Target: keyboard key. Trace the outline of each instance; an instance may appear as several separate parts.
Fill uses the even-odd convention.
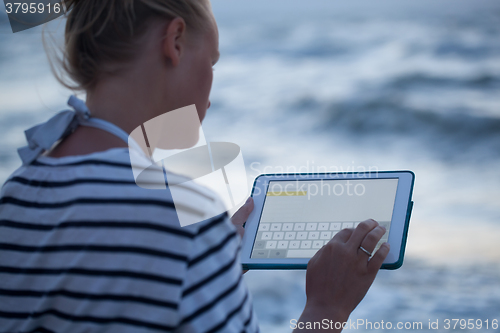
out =
[[[341,230],[341,223],[330,223],[330,230],[333,231],[338,230],[336,231]]]
[[[313,241],[307,240],[303,241],[301,243],[301,248],[304,249],[311,248],[312,242]]]
[[[313,250],[314,249],[317,249],[322,248],[324,243],[322,242],[324,241],[314,241],[312,245]]]
[[[297,231],[301,231],[305,230],[305,223],[299,222],[301,223],[294,223],[294,230]]]
[[[303,240],[307,239],[308,232],[304,232],[306,231],[302,232],[298,232],[297,235],[297,239],[299,240]]]
[[[342,224],[342,228],[344,229],[349,228],[353,228],[354,226],[353,222],[346,222]]]
[[[387,231],[390,229],[390,222],[382,222],[379,224],[385,227]]]
[[[266,245],[266,249],[275,249],[277,245],[277,241],[268,241]]]
[[[270,224],[268,223],[261,223],[259,227],[259,231],[269,231]]]
[[[282,230],[283,231],[292,231],[293,229],[293,223],[283,223]]]
[[[320,239],[324,240],[328,240],[332,238],[331,236],[331,232],[329,231],[322,231],[320,235]]]
[[[265,247],[265,243],[267,242],[263,241],[256,241],[254,245],[254,249],[264,249]]]
[[[272,234],[274,233],[270,232],[263,232],[262,235],[261,240],[271,240],[272,238]]]
[[[270,250],[269,253],[269,258],[286,258],[287,252],[287,250]]]
[[[298,250],[288,250],[287,253],[287,257],[290,258],[310,258],[314,256],[317,251],[317,249],[310,250],[300,249]]]
[[[254,258],[268,258],[269,252],[269,250],[254,250],[251,257]]]
[[[280,231],[282,226],[282,223],[272,223],[270,229],[270,231]]]
[[[288,240],[294,240],[296,236],[296,232],[286,232],[285,235],[285,239]]]
[[[309,231],[315,231],[317,228],[317,223],[307,223],[306,226],[306,230]]]
[[[277,249],[287,249],[288,247],[288,241],[279,241],[277,245]]]
[[[329,223],[319,223],[318,225],[318,229],[316,230],[321,231],[329,230]]]
[[[274,232],[273,235],[273,240],[282,240],[284,237],[284,232]]]
[[[300,246],[300,241],[290,241],[289,245],[289,249],[298,249]]]
[[[315,240],[319,238],[319,233],[321,232],[317,231],[313,231],[315,232],[309,232],[308,239]]]

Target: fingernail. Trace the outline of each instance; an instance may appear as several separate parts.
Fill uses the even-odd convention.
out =
[[[251,197],[250,197],[246,200],[245,204],[249,203],[251,201]]]

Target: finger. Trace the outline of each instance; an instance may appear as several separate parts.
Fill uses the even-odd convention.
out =
[[[336,235],[331,239],[335,241],[341,241],[339,242],[345,243],[348,241],[352,234],[354,230],[355,229],[344,229],[336,233]]]
[[[232,223],[237,226],[243,226],[243,225],[247,220],[254,207],[253,197],[249,197],[245,203],[231,218]]]
[[[371,253],[375,248],[377,244],[386,232],[386,231],[385,227],[379,225],[370,231],[365,237],[361,243],[361,246],[365,249]]]
[[[390,250],[390,244],[388,243],[383,243],[382,245],[368,262],[368,270],[374,272],[378,271],[380,268],[383,262],[386,258]]]
[[[347,242],[350,246],[357,249],[361,244],[362,241],[371,230],[372,230],[379,225],[378,224],[375,220],[371,219],[362,222],[358,225],[351,236]]]

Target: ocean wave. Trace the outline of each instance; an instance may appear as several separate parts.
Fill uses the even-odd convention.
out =
[[[463,43],[450,41],[441,41],[441,43],[435,47],[434,51],[435,55],[440,56],[458,56],[469,59],[480,59],[498,56],[499,50],[498,43],[493,44],[469,45],[464,45]]]
[[[316,128],[322,131],[330,131],[343,132],[351,137],[368,138],[394,136],[400,139],[406,138],[424,143],[428,147],[441,153],[445,152],[446,157],[465,152],[485,154],[490,157],[500,158],[500,117],[474,115],[466,110],[444,110],[420,109],[410,106],[400,95],[387,95],[365,96],[357,93],[356,97],[332,102],[325,105],[311,98],[301,99],[295,103],[295,109],[308,110],[322,107],[320,119]]]
[[[374,99],[362,100],[351,100],[329,106],[329,116],[328,123],[332,125],[346,127],[356,132],[362,131],[377,132],[381,131],[399,133],[422,133],[422,131],[439,133],[443,135],[456,135],[463,138],[478,137],[488,137],[492,135],[500,135],[500,118],[478,116],[462,113],[445,113],[432,110],[420,110],[412,108],[396,98],[379,97]]]
[[[438,76],[434,76],[422,73],[413,73],[401,76],[394,79],[387,84],[387,88],[394,89],[398,89],[411,90],[411,89],[424,87],[431,88],[449,88],[482,89],[500,89],[500,77],[489,73],[479,74],[472,77],[464,78]]]

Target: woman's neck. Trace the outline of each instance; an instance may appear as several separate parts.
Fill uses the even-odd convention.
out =
[[[105,151],[114,148],[127,147],[127,145],[124,141],[112,134],[96,128],[84,126],[79,126],[73,133],[63,140],[45,156],[57,158],[61,157],[72,156],[85,155],[97,152]]]

